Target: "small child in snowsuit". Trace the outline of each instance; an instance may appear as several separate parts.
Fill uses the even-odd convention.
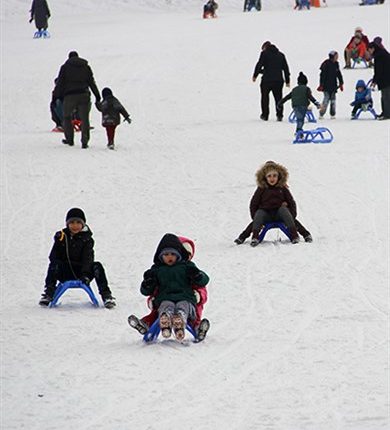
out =
[[[373,106],[373,102],[371,93],[371,89],[367,87],[367,86],[363,80],[358,80],[356,84],[356,89],[354,101],[349,104],[354,107],[351,114],[351,119],[356,119],[356,114],[360,108],[367,107],[365,108],[370,108]]]
[[[293,244],[298,243],[299,241],[297,230],[294,220],[297,214],[296,208],[296,204],[287,186],[288,174],[288,170],[280,164],[270,161],[264,164],[256,173],[257,183],[258,187],[255,192],[250,202],[250,211],[253,221],[251,246],[256,247],[260,242],[258,238],[263,225],[270,222],[283,222],[288,229]]]
[[[107,146],[110,150],[115,148],[114,142],[115,132],[116,127],[120,124],[120,114],[122,114],[125,122],[126,120],[130,125],[131,121],[130,116],[126,110],[116,97],[114,97],[111,88],[104,88],[102,91],[102,96],[103,100],[96,103],[96,106],[99,111],[102,112],[102,126],[106,128],[106,132],[108,141]]]
[[[311,101],[319,110],[320,104],[313,96],[311,90],[307,85],[308,81],[307,77],[301,71],[297,79],[298,86],[294,87],[291,92],[278,102],[278,106],[281,107],[287,100],[291,99],[293,109],[295,114],[296,120],[296,133],[297,135],[302,131],[307,110]]]
[[[154,304],[158,310],[160,325],[162,336],[166,338],[170,337],[172,329],[177,340],[183,340],[185,336],[185,330],[187,322],[193,321],[196,317],[195,307],[197,302],[192,285],[196,284],[201,287],[206,286],[209,280],[207,274],[198,269],[194,263],[189,260],[189,255],[177,236],[170,234],[165,234],[158,245],[154,258],[154,265],[144,273],[141,285],[141,293],[146,296],[155,295]]]
[[[208,319],[202,317],[204,306],[208,298],[207,288],[205,286],[201,287],[197,285],[192,285],[196,299],[196,316],[195,320],[189,322],[196,334],[196,340],[199,342],[205,338],[210,327],[210,323]],[[137,330],[140,334],[144,335],[149,329],[158,317],[158,311],[154,305],[154,301],[157,291],[154,291],[153,295],[149,296],[147,300],[148,307],[150,308],[150,313],[140,319],[133,314],[128,317],[128,321],[129,325]],[[192,261],[195,251],[195,245],[192,240],[178,235],[178,237],[183,246],[187,251],[189,255],[188,259]]]
[[[31,16],[29,22],[30,24],[34,19],[36,28],[39,32],[47,30],[48,26],[48,20],[50,17],[50,11],[46,0],[33,0],[30,11]]]
[[[50,261],[45,282],[44,292],[39,302],[40,306],[48,306],[53,299],[57,286],[57,281],[64,282],[70,280],[80,280],[87,285],[95,278],[101,297],[106,308],[111,308],[116,305],[115,300],[112,296],[108,283],[103,265],[99,262],[94,261],[94,241],[92,237],[92,233],[86,223],[86,218],[84,212],[79,208],[71,208],[66,215],[66,227],[55,234],[53,246],[49,256]]]
[[[330,101],[330,111],[331,119],[334,119],[336,114],[336,95],[338,87],[343,92],[343,85],[344,81],[341,73],[338,61],[338,53],[335,51],[331,51],[328,56],[330,57],[322,63],[320,67],[320,84],[317,90],[324,92],[324,96],[322,104],[320,110],[320,119],[322,119],[327,109],[329,103]]]

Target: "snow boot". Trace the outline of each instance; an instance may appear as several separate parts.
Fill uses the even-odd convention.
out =
[[[210,323],[208,319],[204,318],[205,319],[202,319],[198,328],[197,333],[196,342],[200,342],[204,340],[210,327]]]
[[[143,321],[139,319],[134,315],[130,315],[128,318],[128,322],[131,327],[135,329],[142,335],[146,334],[149,329],[148,325]]]
[[[308,243],[314,242],[313,241],[313,239],[310,233],[304,237],[304,241]]]
[[[39,302],[39,305],[44,306],[48,306],[52,300],[53,298],[49,295],[47,293],[43,293]]]
[[[169,338],[171,335],[171,320],[168,314],[166,313],[162,313],[160,317],[160,327],[162,335],[165,338]]]
[[[103,298],[104,307],[108,309],[111,309],[116,306],[115,298],[111,296],[106,296],[108,297]]]
[[[174,314],[172,318],[172,325],[176,339],[179,341],[183,340],[185,336],[185,328],[186,324],[183,318],[180,314]]]
[[[234,240],[234,243],[238,245],[240,245],[244,243],[245,241],[246,240],[240,237],[238,237],[238,238]]]

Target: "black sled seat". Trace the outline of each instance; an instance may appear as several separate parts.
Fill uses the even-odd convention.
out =
[[[53,307],[57,306],[58,301],[63,294],[69,289],[76,289],[74,288],[83,289],[87,293],[92,303],[96,307],[100,307],[97,299],[90,286],[86,285],[82,281],[78,280],[69,280],[58,284],[57,288],[52,301],[50,302],[49,307]]]

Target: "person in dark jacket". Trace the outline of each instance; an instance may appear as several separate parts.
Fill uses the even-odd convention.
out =
[[[302,131],[305,117],[308,107],[311,101],[319,110],[320,104],[313,96],[311,90],[307,85],[308,81],[307,77],[301,71],[297,79],[298,86],[294,87],[291,92],[282,99],[279,103],[280,106],[287,101],[291,99],[293,109],[295,114],[296,120],[296,133],[298,134]]]
[[[284,223],[289,231],[292,243],[299,243],[298,235],[294,220],[297,214],[296,204],[287,186],[288,170],[282,165],[269,160],[256,172],[257,184],[258,186],[250,202],[250,213],[253,220],[251,246],[256,247],[260,242],[258,238],[262,227],[266,223],[279,221]]]
[[[103,100],[101,102],[97,102],[96,105],[97,109],[102,113],[102,126],[106,128],[106,132],[108,141],[107,146],[110,149],[115,149],[114,140],[116,127],[120,124],[120,114],[122,114],[125,122],[126,120],[130,125],[131,121],[130,116],[126,110],[116,97],[114,97],[111,88],[104,88],[102,91],[102,96]]]
[[[262,5],[261,0],[244,0],[244,6],[243,10],[244,12],[249,11],[251,11],[253,7],[254,8],[258,11],[261,11],[262,7]]]
[[[48,26],[48,20],[50,16],[50,11],[46,0],[33,0],[30,11],[31,15],[29,22],[35,21],[35,25],[38,31],[42,31],[47,30]]]
[[[378,86],[378,88],[381,92],[381,101],[382,113],[378,117],[379,120],[390,119],[390,54],[385,48],[374,42],[371,42],[368,47],[369,53],[373,56],[374,60],[374,74],[372,82],[372,87]]]
[[[157,248],[154,258],[154,263],[151,268],[145,271],[141,285],[141,293],[146,296],[150,296],[156,292],[154,304],[158,309],[161,330],[163,337],[167,338],[171,336],[172,327],[177,340],[182,340],[185,335],[186,322],[195,320],[196,316],[195,308],[197,301],[192,285],[205,286],[209,280],[207,274],[197,268],[195,264],[189,260],[189,254],[177,236],[169,233],[163,236]]]
[[[68,56],[68,60],[61,67],[54,92],[55,97],[59,98],[63,98],[63,103],[64,119],[63,123],[65,138],[62,143],[74,146],[74,131],[72,123],[72,114],[76,108],[81,121],[81,136],[82,148],[88,148],[88,144],[90,137],[90,125],[89,116],[91,105],[90,93],[89,89],[91,89],[96,99],[96,103],[100,101],[100,94],[94,79],[92,70],[88,64],[87,60],[80,58],[77,52],[71,51]]]
[[[262,74],[261,85],[260,83],[261,97],[261,113],[260,118],[265,121],[267,121],[269,116],[269,95],[272,91],[275,101],[277,121],[282,121],[283,117],[283,106],[278,107],[278,102],[282,99],[283,87],[285,81],[287,87],[290,87],[290,71],[284,54],[278,50],[279,49],[268,41],[262,45],[262,51],[253,73],[252,80],[255,83],[259,74]]]
[[[57,286],[57,281],[64,282],[68,280],[80,280],[87,286],[95,277],[99,292],[106,308],[111,308],[116,305],[115,300],[112,296],[108,283],[103,265],[99,262],[94,261],[94,241],[92,237],[92,233],[86,223],[86,218],[84,212],[79,208],[71,208],[66,215],[66,227],[54,235],[54,243],[49,256],[50,261],[45,282],[44,292],[39,302],[40,306],[48,306],[53,299]]]
[[[336,95],[338,87],[343,92],[343,87],[344,81],[340,69],[338,61],[338,53],[335,51],[331,51],[328,56],[329,58],[322,63],[320,67],[320,83],[317,89],[319,91],[324,91],[324,96],[323,101],[320,110],[320,118],[322,118],[326,112],[329,103],[330,101],[330,114],[332,119],[334,119],[336,114]]]

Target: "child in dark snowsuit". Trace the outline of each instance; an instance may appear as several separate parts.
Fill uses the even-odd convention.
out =
[[[94,241],[92,237],[92,232],[86,224],[86,218],[84,212],[78,208],[71,208],[66,215],[66,227],[54,235],[54,244],[49,256],[50,261],[45,282],[44,292],[39,302],[40,306],[48,306],[53,299],[57,286],[57,281],[64,282],[70,280],[80,280],[87,285],[95,278],[101,297],[106,308],[111,308],[116,305],[115,300],[112,296],[105,273],[103,265],[99,262],[94,261]]]
[[[343,78],[340,69],[338,61],[338,53],[335,51],[331,51],[329,54],[329,58],[322,63],[320,67],[320,84],[317,90],[324,92],[324,96],[322,104],[320,110],[320,119],[323,118],[328,106],[330,101],[330,111],[331,119],[334,119],[336,114],[336,95],[338,87],[343,92]]]
[[[33,0],[30,11],[31,17],[29,21],[31,23],[35,19],[35,24],[38,31],[47,30],[48,26],[48,19],[50,16],[50,11],[46,0]]]
[[[120,114],[122,114],[125,122],[126,120],[130,125],[131,121],[130,116],[126,110],[116,97],[114,97],[111,88],[104,88],[102,91],[103,100],[96,103],[96,106],[99,111],[102,112],[102,126],[106,128],[106,132],[108,140],[107,148],[114,149],[114,143],[115,131],[116,127],[120,124]]]
[[[320,104],[313,96],[311,90],[307,85],[308,81],[307,77],[301,72],[300,72],[297,80],[298,86],[294,87],[291,92],[282,99],[278,104],[280,106],[284,104],[287,100],[291,99],[293,108],[296,118],[296,131],[297,135],[303,128],[304,121],[307,110],[311,101],[319,110]]]
[[[364,106],[368,108],[373,106],[373,102],[370,88],[368,88],[363,80],[358,80],[356,84],[356,88],[355,97],[354,101],[349,104],[354,107],[351,114],[351,119],[355,119],[355,116],[358,110]]]
[[[185,330],[187,322],[195,319],[195,307],[197,302],[192,285],[206,286],[209,280],[207,274],[198,269],[194,263],[188,260],[189,256],[187,251],[183,246],[178,237],[172,234],[165,234],[158,245],[154,258],[154,263],[151,268],[146,271],[143,276],[144,280],[141,284],[141,293],[146,296],[150,296],[156,292],[154,304],[158,310],[161,331],[163,337],[167,338],[171,336],[172,327],[177,340],[182,340],[185,335]]]

